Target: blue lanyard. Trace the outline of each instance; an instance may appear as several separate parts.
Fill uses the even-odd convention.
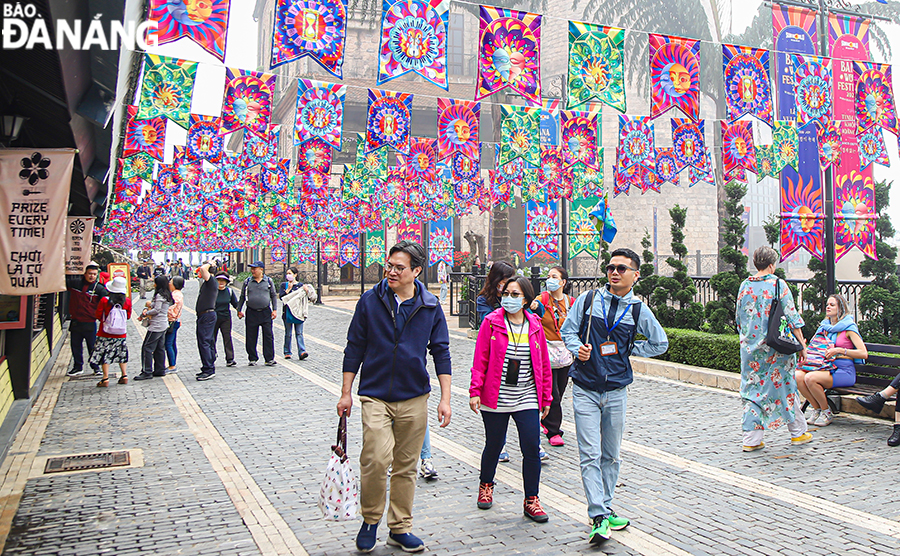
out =
[[[620,323],[624,317],[628,312],[628,305],[626,304],[625,308],[621,316],[615,322],[612,327],[607,328],[607,339],[608,341],[612,332]],[[604,301],[601,294],[601,306],[603,317],[604,326],[606,326],[607,320],[607,315]]]

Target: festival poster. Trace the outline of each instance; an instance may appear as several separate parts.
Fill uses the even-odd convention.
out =
[[[604,103],[621,112],[626,112],[626,102],[624,82],[624,29],[597,25],[589,23],[570,21],[568,31],[568,44],[567,109],[574,109],[595,100]]]
[[[651,119],[656,118],[671,108],[678,108],[687,116],[695,121],[699,119],[700,65],[700,40],[657,34],[649,34],[649,51],[651,106]]]
[[[831,59],[815,56],[791,55],[795,71],[794,75],[797,122],[799,127],[804,127],[809,123],[814,122],[821,126],[833,119],[833,84]]]
[[[145,54],[141,90],[136,118],[141,120],[164,116],[186,129],[190,126],[189,118],[192,98],[198,63],[159,55]]]
[[[526,205],[526,228],[525,239],[526,247],[525,258],[526,262],[542,251],[554,259],[559,259],[558,240],[559,233],[558,222],[557,201],[549,201],[545,203],[540,203],[530,200]]]
[[[600,241],[599,233],[590,214],[599,202],[599,198],[594,196],[588,196],[583,198],[573,200],[570,205],[568,238],[569,248],[568,258],[572,259],[582,253],[586,253],[595,259],[599,254]]]
[[[123,156],[128,157],[140,153],[145,153],[160,162],[164,162],[164,155],[166,128],[166,119],[161,116],[145,119],[136,118],[138,111],[138,106],[127,105],[126,110],[125,133],[123,148]]]
[[[431,183],[437,181],[437,151],[435,143],[436,139],[426,138],[413,138],[410,142],[409,156],[403,158],[406,158],[405,168],[407,181],[420,184],[427,182]]]
[[[560,112],[561,144],[565,167],[570,167],[576,163],[580,163],[593,168],[598,169],[597,161],[598,147],[602,134],[599,110],[584,112],[566,110]]]
[[[205,0],[201,1],[183,0],[149,0],[149,20],[157,22],[156,36],[158,46],[186,37],[195,42],[221,62],[224,63],[226,48],[226,38],[231,0]]]
[[[480,6],[480,18],[478,72],[475,100],[479,100],[504,89],[509,88],[521,95],[533,106],[541,106],[540,79],[540,59],[541,15],[502,8],[486,6]]]
[[[774,113],[770,84],[769,50],[732,45],[722,44],[723,68],[727,119],[732,122],[747,114],[749,114],[772,126]]]
[[[444,160],[458,153],[468,158],[474,162],[479,160],[479,153],[480,145],[478,132],[479,132],[480,111],[481,103],[469,101],[445,98],[438,98],[437,132],[438,154],[440,160]]]
[[[347,85],[329,83],[299,78],[298,83],[296,106],[296,116],[294,130],[294,145],[299,145],[308,140],[316,138],[325,142],[339,151],[342,149],[342,129],[344,105]]]
[[[679,172],[684,168],[679,166],[678,160],[672,147],[665,148],[657,147],[656,154],[655,174],[662,183],[670,183],[677,186],[679,185]]]
[[[499,158],[499,165],[505,165],[512,161],[519,159],[535,167],[540,166],[540,119],[541,109],[521,106],[501,105],[501,140]]]
[[[379,55],[379,71],[376,85],[380,85],[410,72],[417,74],[438,87],[449,90],[449,83],[447,77],[447,43],[450,0],[382,0],[381,41]]]
[[[428,228],[429,232],[428,249],[429,259],[428,263],[431,267],[441,261],[452,267],[454,246],[453,239],[453,218],[447,218],[445,219],[429,222]]]
[[[616,165],[617,169],[625,170],[636,165],[640,165],[649,168],[654,166],[655,149],[654,126],[650,117],[635,117],[623,115],[619,115],[619,136]]]
[[[272,97],[274,93],[276,74],[249,71],[236,68],[226,68],[226,83],[222,113],[222,129],[219,134],[225,134],[242,129],[246,129],[260,137],[267,139],[272,110]]]
[[[335,77],[341,79],[346,37],[347,7],[345,0],[276,0],[273,27],[271,68],[308,56]]]
[[[409,150],[413,93],[402,93],[373,89],[368,89],[368,107],[366,127],[366,146],[365,150],[367,154],[389,145],[399,153],[408,154]]]

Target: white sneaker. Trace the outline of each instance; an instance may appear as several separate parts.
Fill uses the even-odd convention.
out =
[[[821,410],[813,407],[811,404],[807,411],[807,414],[805,419],[808,425],[813,425],[820,415]]]
[[[438,475],[435,469],[431,457],[426,459],[421,459],[420,467],[419,472],[420,476],[427,480],[433,480],[437,479]]]
[[[831,424],[833,420],[833,415],[830,409],[822,410],[817,419],[812,424],[819,427],[827,426]]]
[[[78,370],[74,369],[70,369],[67,373],[67,376],[72,377],[80,376],[84,374],[84,371],[80,369]]]

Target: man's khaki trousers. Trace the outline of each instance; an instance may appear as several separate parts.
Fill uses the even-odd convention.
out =
[[[390,503],[386,522],[391,532],[401,534],[410,532],[412,524],[412,510],[415,492],[417,463],[422,447],[427,426],[427,403],[429,393],[409,400],[390,402],[364,396],[360,397],[363,432],[363,444],[360,457],[361,497],[361,512],[366,524],[376,524],[381,520],[386,502],[386,475],[388,467],[392,465],[390,492]]]

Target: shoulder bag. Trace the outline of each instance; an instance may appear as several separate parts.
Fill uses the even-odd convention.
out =
[[[547,340],[549,361],[552,369],[557,369],[569,367],[574,361],[574,357],[572,353],[566,346],[564,341],[560,340]],[[561,336],[560,328],[558,324],[554,302],[551,296],[548,293],[546,297],[545,309],[551,312],[550,316],[557,334]],[[565,301],[570,302],[568,295]]]
[[[776,278],[775,296],[771,303],[766,340],[766,344],[777,352],[783,354],[788,355],[796,353],[803,349],[802,345],[793,333],[790,324],[784,314],[784,309],[780,297],[780,279]]]

